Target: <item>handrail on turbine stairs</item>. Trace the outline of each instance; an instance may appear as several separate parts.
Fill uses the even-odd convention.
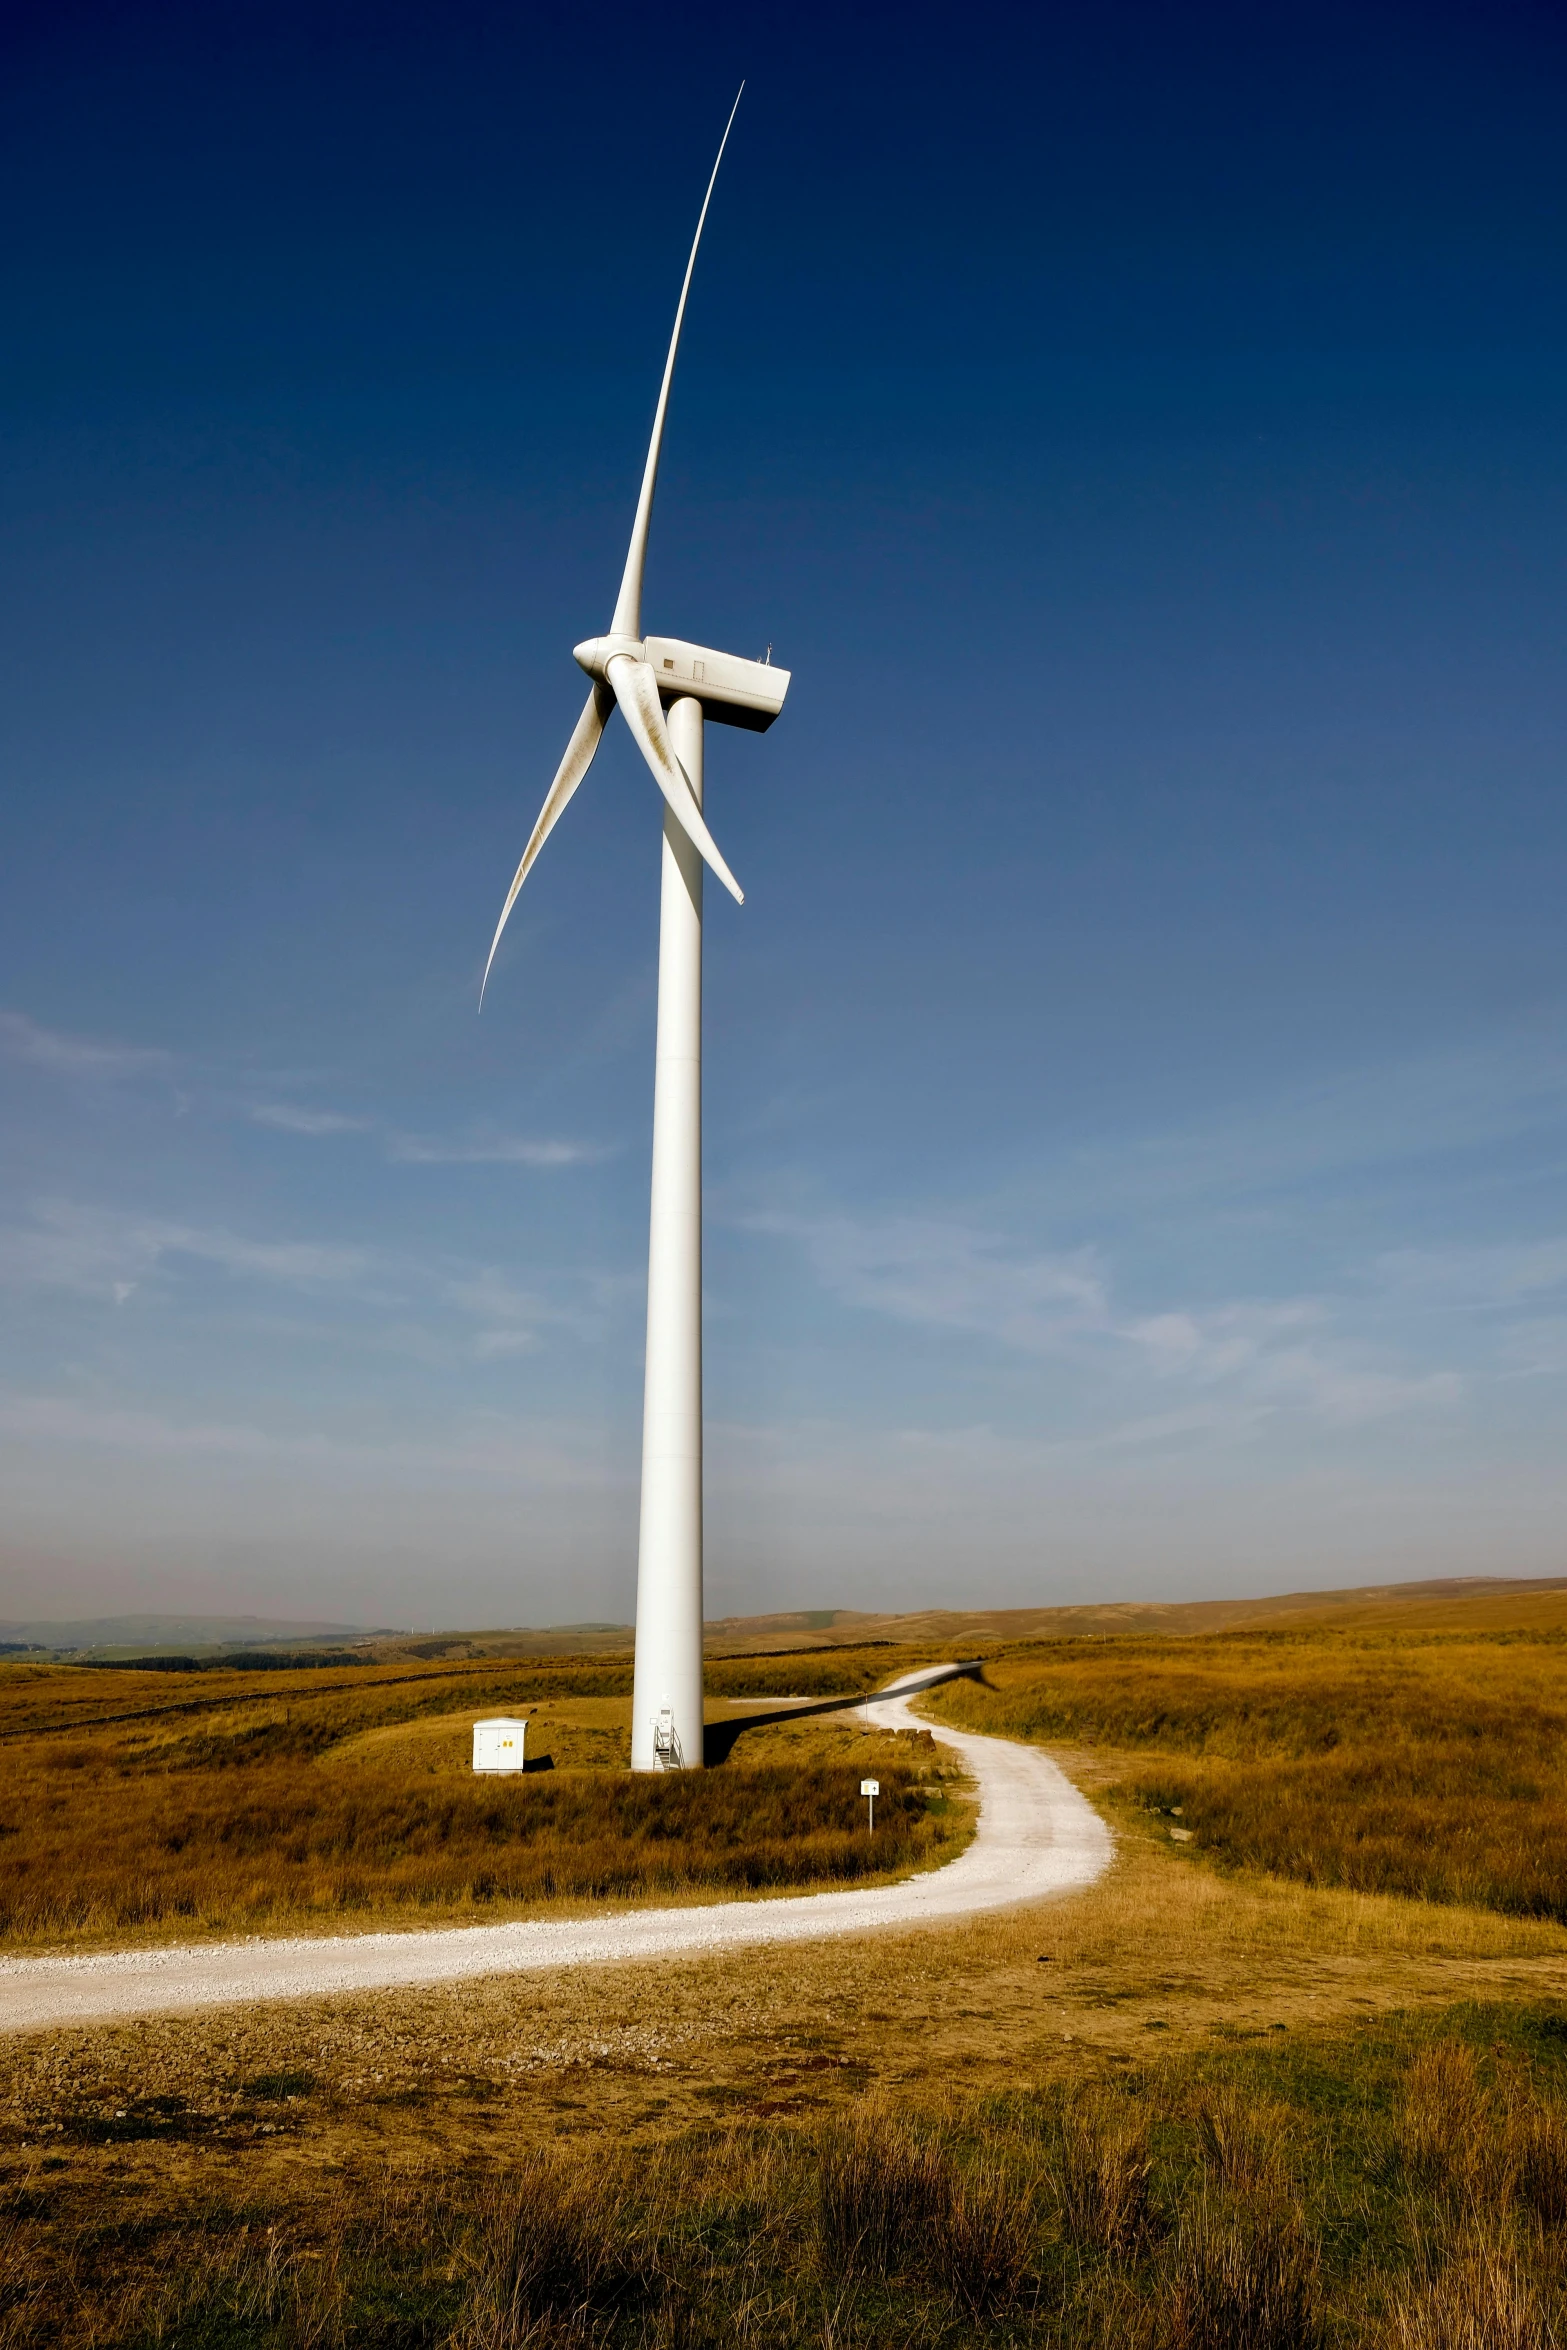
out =
[[[683,1757],[679,1738],[675,1728],[672,1707],[666,1702],[661,1709],[653,1734],[654,1753],[663,1768],[683,1768]]]

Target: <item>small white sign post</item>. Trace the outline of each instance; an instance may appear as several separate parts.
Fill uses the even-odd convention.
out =
[[[880,1791],[879,1780],[868,1778],[861,1781],[860,1793],[868,1799],[869,1806],[868,1833],[874,1833],[874,1801]]]

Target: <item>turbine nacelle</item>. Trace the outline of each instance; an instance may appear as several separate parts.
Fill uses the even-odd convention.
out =
[[[765,731],[781,712],[792,674],[787,670],[685,641],[651,636],[641,641],[614,634],[588,639],[573,648],[573,658],[589,676],[609,685],[609,663],[620,655],[652,668],[662,703],[686,696],[698,699],[711,719],[753,731]]]

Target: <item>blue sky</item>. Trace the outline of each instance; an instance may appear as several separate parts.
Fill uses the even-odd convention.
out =
[[[707,808],[748,904],[707,893],[708,1609],[1183,1596],[1442,1573],[1560,1571],[1567,1484],[1567,1055],[1563,766],[1567,597],[1567,31],[1548,9],[715,12],[322,9],[13,16],[0,60],[0,767],[7,821],[0,873],[0,1615],[191,1607],[445,1624],[625,1618],[633,1597],[660,807],[618,722],[517,907],[481,1019],[476,986],[500,901],[582,697],[569,646],[608,623],[685,246],[734,84],[750,76],[696,278],[653,531],[646,622],[792,667],[788,711],[768,737],[711,737]]]

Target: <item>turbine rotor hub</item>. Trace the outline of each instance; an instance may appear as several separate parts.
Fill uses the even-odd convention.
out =
[[[608,682],[608,667],[612,659],[624,655],[641,662],[646,658],[642,640],[630,636],[612,633],[582,641],[573,648],[573,658],[587,674],[601,682]]]

